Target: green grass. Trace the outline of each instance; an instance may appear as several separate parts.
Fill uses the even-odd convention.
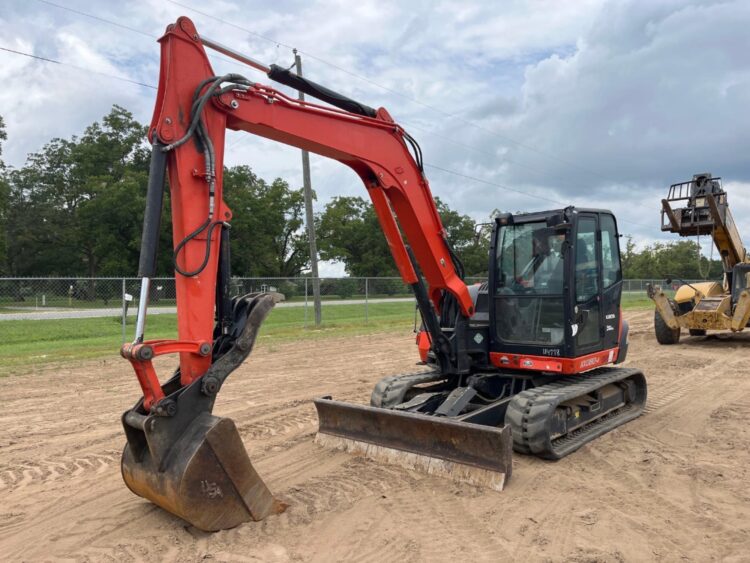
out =
[[[113,317],[83,319],[31,320],[0,321],[0,375],[17,373],[35,365],[101,357],[117,358],[122,338],[121,319]],[[349,305],[323,306],[323,323],[319,329],[313,328],[313,309],[308,307],[308,328],[304,328],[305,311],[303,307],[276,308],[264,324],[260,334],[260,343],[350,335],[409,329],[414,323],[414,304],[410,301],[392,303],[371,303],[368,308],[368,321],[365,325],[364,305]],[[176,315],[149,315],[147,326],[147,338],[176,338]],[[628,310],[650,308],[654,304],[641,292],[623,294],[622,308]],[[130,317],[125,336],[132,339],[134,319]]]
[[[121,319],[112,317],[82,319],[34,320],[0,321],[0,375],[14,373],[34,365],[107,356],[117,358],[122,339]],[[365,325],[365,305],[349,305],[323,306],[323,323],[319,329],[315,329],[312,306],[308,310],[308,329],[304,328],[304,307],[277,308],[273,311],[262,327],[259,343],[358,334],[405,329],[413,326],[414,306],[411,302],[369,304],[368,321]],[[150,338],[176,338],[176,315],[161,314],[148,316],[146,335]],[[133,319],[129,317],[126,334],[129,340],[133,334]]]
[[[641,292],[624,292],[622,297],[621,304],[623,310],[643,309],[654,308],[654,303],[647,296],[645,291]]]

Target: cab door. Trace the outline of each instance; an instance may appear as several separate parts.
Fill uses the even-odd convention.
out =
[[[619,345],[622,287],[622,276],[619,243],[619,236],[615,219],[611,214],[604,213],[599,216],[602,283],[602,314],[603,320],[602,331],[603,349],[611,349]]]
[[[574,355],[577,357],[616,347],[619,339],[620,313],[620,305],[622,282],[618,236],[614,217],[608,213],[584,213],[578,215],[574,247],[575,254],[573,263],[574,295]]]
[[[577,226],[575,235],[573,268],[574,320],[572,327],[574,342],[574,356],[577,357],[602,350],[602,316],[601,267],[598,216],[592,213],[580,213],[576,222]]]

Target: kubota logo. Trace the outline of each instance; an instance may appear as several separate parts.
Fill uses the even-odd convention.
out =
[[[599,364],[601,360],[598,356],[590,358],[581,361],[580,363],[580,367],[582,368],[589,367]]]

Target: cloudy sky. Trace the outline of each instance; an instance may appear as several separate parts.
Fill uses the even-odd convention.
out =
[[[320,0],[261,2],[252,1],[134,0],[128,2],[63,0],[3,0],[0,12],[0,47],[61,61],[67,65],[45,62],[0,50],[0,108],[9,138],[2,153],[7,164],[22,166],[27,156],[53,137],[70,137],[107,113],[114,103],[130,109],[144,124],[150,120],[155,90],[112,77],[153,85],[158,82],[158,35],[181,14],[193,19],[199,32],[267,63],[292,64],[292,46],[301,51],[305,75],[372,106],[385,107],[421,143],[433,192],[463,213],[484,221],[492,210],[538,210],[570,204],[612,208],[623,232],[632,235],[642,244],[666,238],[659,231],[659,203],[670,183],[686,180],[699,171],[722,176],[738,223],[750,242],[750,2],[624,1],[448,1]],[[249,163],[263,178],[281,177],[301,186],[299,151],[245,134],[229,134],[227,164]],[[316,211],[335,195],[364,195],[364,190],[354,173],[337,163],[313,156],[313,184],[318,196]],[[259,72],[213,57],[214,70],[240,72],[261,82],[266,78]],[[322,274],[339,273],[342,268],[328,265]]]

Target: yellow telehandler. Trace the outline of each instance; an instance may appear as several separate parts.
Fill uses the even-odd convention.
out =
[[[688,329],[690,336],[705,336],[708,330],[722,330],[741,331],[750,324],[750,259],[729,208],[727,194],[722,187],[720,178],[715,178],[709,173],[694,175],[692,180],[671,185],[667,199],[662,199],[661,230],[685,236],[710,235],[720,255],[723,268],[723,282],[709,281],[697,283],[683,283],[673,298],[669,298],[660,286],[648,286],[648,295],[656,305],[654,325],[657,342],[666,345],[675,344],[680,340],[681,329]],[[672,280],[667,278],[666,285],[672,284]]]

